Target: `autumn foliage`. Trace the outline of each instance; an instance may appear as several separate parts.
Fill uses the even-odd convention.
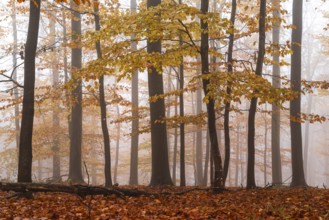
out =
[[[206,189],[192,190],[188,188],[151,188],[139,187],[139,190],[143,190],[151,193],[158,193],[158,195],[135,197],[126,197],[124,199],[113,196],[106,197],[100,196],[87,197],[83,199],[77,196],[60,193],[36,193],[33,200],[24,199],[4,198],[10,195],[6,193],[1,193],[0,208],[0,219],[19,219],[23,218],[44,219],[326,219],[329,214],[329,191],[325,189],[311,188],[276,188],[249,190],[235,189],[230,189],[223,193],[215,195]],[[192,191],[182,194],[174,194],[187,189]],[[164,192],[168,192],[167,195],[163,195]]]

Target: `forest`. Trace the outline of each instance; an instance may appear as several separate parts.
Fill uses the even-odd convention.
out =
[[[303,0],[141,0],[8,0],[0,3],[0,63],[0,162],[0,219],[42,218],[49,219],[207,219],[273,218],[277,219],[315,218],[324,219],[329,216],[329,151],[326,134],[329,127],[327,105],[329,82],[326,68],[329,63],[329,21],[328,2]]]

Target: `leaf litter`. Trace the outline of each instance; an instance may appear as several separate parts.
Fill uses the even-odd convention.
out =
[[[125,197],[125,200],[114,195],[110,196],[88,196],[84,198],[75,195],[62,193],[34,193],[34,199],[19,198],[9,198],[12,193],[0,192],[0,220],[15,219],[13,220],[30,219],[90,219],[94,220],[117,219],[169,219],[173,220],[178,219],[329,219],[329,190],[317,188],[265,188],[250,190],[235,188],[230,188],[222,193],[218,194],[213,194],[210,190],[204,189],[193,190],[193,187],[163,187],[159,188],[140,186],[136,187],[128,186],[124,186],[125,189],[139,189],[151,194],[149,195],[134,197]],[[187,193],[178,193],[183,191]]]

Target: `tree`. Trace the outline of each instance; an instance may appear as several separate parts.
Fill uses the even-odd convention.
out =
[[[71,50],[72,51],[71,62],[71,67],[73,84],[72,97],[71,119],[70,128],[70,147],[69,170],[69,179],[74,182],[83,182],[82,169],[81,165],[82,163],[81,149],[82,141],[82,84],[81,80],[77,74],[79,69],[81,69],[82,65],[82,59],[81,38],[80,40],[81,32],[81,15],[78,10],[77,6],[75,2],[71,1],[72,12],[71,25],[72,30],[71,37],[75,45]]]
[[[138,82],[138,70],[134,70],[132,77],[132,83],[131,81],[132,86],[131,88],[132,108],[132,118],[133,118],[132,122],[131,147],[130,168],[130,175],[129,184],[132,185],[137,185],[138,183],[138,150],[139,136],[138,132],[139,122],[139,116],[138,107],[139,103]],[[130,1],[131,13],[135,13],[136,12],[137,4],[136,0],[132,0]],[[131,46],[132,50],[135,51],[137,50],[137,44],[132,39]],[[134,33],[130,38],[134,39]]]
[[[110,142],[110,138],[108,130],[107,121],[107,113],[105,96],[104,83],[104,75],[99,76],[99,99],[101,115],[101,124],[103,136],[104,148],[104,159],[105,163],[104,167],[105,181],[105,186],[108,187],[112,186],[111,167],[111,161]],[[99,11],[98,6],[99,8],[99,2],[95,0],[94,4],[95,20],[95,29],[96,31],[100,31],[100,20]],[[102,59],[102,53],[100,41],[98,40],[96,43],[96,47],[97,57],[98,59]]]
[[[12,17],[13,37],[13,50],[12,54],[13,62],[13,67],[14,71],[13,74],[13,79],[16,83],[17,81],[17,56],[18,52],[17,37],[17,33],[16,14],[16,0],[12,0]],[[16,144],[18,150],[19,148],[19,134],[20,130],[19,117],[19,104],[16,104],[15,107],[15,120],[16,140]],[[18,93],[17,84],[16,86],[14,82],[14,90],[13,90],[15,102],[16,100],[17,102],[19,94]]]
[[[207,114],[208,118],[207,118],[209,134],[210,142],[212,157],[214,164],[214,182],[213,184],[215,193],[219,192],[220,188],[224,187],[223,176],[222,161],[219,149],[218,142],[216,125],[215,102],[213,98],[209,96],[208,92],[210,81],[208,77],[203,77],[202,81],[203,85],[204,94],[208,99],[206,103],[207,110]],[[201,71],[203,76],[207,76],[209,73],[209,35],[208,30],[209,32],[208,24],[204,16],[200,20],[201,32],[201,47],[200,51],[201,59]],[[208,15],[209,5],[209,0],[205,0],[201,2],[201,12],[203,16]]]
[[[301,95],[300,97],[301,89],[301,57],[302,39],[303,21],[302,17],[303,9],[303,1],[293,0],[293,24],[295,28],[292,30],[292,34],[291,38],[293,55],[292,53],[291,58],[291,82],[292,90],[299,93],[298,97],[291,101],[290,102],[290,112],[291,146],[292,168],[292,179],[291,186],[307,186],[304,175],[303,161],[302,144],[301,119]]]
[[[180,122],[180,186],[185,186],[186,184],[185,171],[185,125],[183,121],[181,124]],[[179,96],[179,101],[180,117],[184,117],[184,95],[183,91],[184,85],[184,58],[185,57],[181,56],[181,62],[179,66],[179,80],[180,84],[179,87],[182,91]],[[183,44],[183,40],[181,35],[179,37],[179,41],[181,47]],[[179,0],[179,4],[182,4],[182,0]]]
[[[59,139],[55,134],[53,137],[53,144],[52,148],[53,154],[53,180],[57,181],[61,180],[60,167],[59,146]],[[56,88],[59,84],[59,79],[58,62],[57,51],[53,52],[52,63],[53,85]],[[51,14],[50,22],[49,27],[50,25],[50,39],[51,39],[50,43],[53,48],[56,44],[55,40],[56,33],[55,24],[54,20],[56,17],[54,13]],[[54,106],[53,113],[53,131],[55,131],[60,128],[59,110],[59,106]]]
[[[282,184],[282,170],[281,166],[280,143],[280,108],[273,103],[272,106],[272,122],[271,137],[272,159],[272,181],[274,185]],[[273,55],[273,59],[274,63],[272,69],[273,67],[273,72],[272,83],[275,88],[280,88],[280,64],[279,66],[280,59],[279,51],[280,35],[280,0],[271,0],[274,7],[273,14],[274,24],[272,32],[273,43],[277,51]]]
[[[33,133],[34,111],[35,75],[35,66],[36,52],[38,41],[39,24],[40,16],[41,0],[36,0],[34,1],[30,1],[30,9],[28,30],[26,43],[25,47],[24,66],[24,90],[23,99],[22,118],[20,135],[19,148],[18,176],[18,182],[32,182],[32,139]]]
[[[225,150],[224,171],[224,185],[226,180],[228,172],[230,159],[230,134],[229,121],[230,105],[230,101],[229,101],[225,103],[224,120],[224,126]],[[234,35],[234,27],[235,23],[236,7],[237,7],[236,0],[232,0],[231,16],[230,18],[231,26],[229,38],[228,54],[228,58],[227,63],[228,61],[228,65],[227,69],[229,75],[233,73],[233,55]],[[227,89],[226,91],[228,96],[231,94],[231,86],[229,80],[228,82]]]
[[[256,188],[255,177],[255,118],[257,107],[257,103],[258,97],[252,97],[249,110],[248,121],[248,152],[247,175],[247,188]],[[265,50],[265,46],[266,20],[265,22],[266,16],[266,0],[261,0],[260,3],[259,26],[259,37],[258,54],[255,74],[259,77],[262,77],[263,64],[264,60]]]
[[[158,123],[163,120],[165,116],[165,108],[164,99],[161,98],[150,102],[150,112],[151,134],[152,165],[151,181],[150,184],[152,186],[165,185],[173,185],[170,175],[168,156],[167,133],[166,128],[166,122]],[[149,64],[152,65],[148,67],[148,81],[149,97],[159,96],[164,94],[163,85],[163,78],[162,74],[160,74],[158,69],[151,63]],[[147,51],[149,54],[156,53],[161,53],[161,40],[159,39],[152,40],[148,38],[147,45]],[[147,0],[147,9],[157,6],[161,4],[161,0]],[[159,14],[153,19],[160,19]]]

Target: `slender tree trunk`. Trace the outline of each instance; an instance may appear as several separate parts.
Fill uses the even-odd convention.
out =
[[[115,160],[114,175],[114,182],[117,183],[118,166],[119,158],[119,151],[120,141],[121,125],[122,124],[118,123],[117,130],[116,148]],[[120,109],[118,104],[117,106],[117,115],[119,118],[120,114]]]
[[[201,185],[206,186],[207,186],[208,178],[208,172],[210,153],[210,152],[209,135],[207,131],[206,140],[206,147],[205,164],[203,174],[204,174],[203,177],[203,184]]]
[[[239,163],[241,162],[240,159],[241,161],[240,154],[240,125],[238,125],[237,128],[236,136],[237,136],[236,150],[236,154],[235,171],[235,184],[236,188],[238,186],[239,172]]]
[[[73,42],[78,46],[72,48],[71,67],[73,83],[74,88],[72,92],[72,97],[73,101],[71,111],[70,146],[69,173],[69,179],[73,182],[81,183],[84,182],[82,174],[82,166],[81,168],[82,160],[82,110],[82,82],[78,75],[76,74],[77,70],[81,69],[82,65],[82,58],[81,39],[78,37],[81,36],[81,15],[78,11],[77,4],[71,1],[71,8],[75,11],[72,11],[71,27],[72,29],[71,37]]]
[[[180,186],[184,186],[186,185],[185,172],[185,125],[184,123],[180,123]],[[179,75],[180,89],[183,90],[184,86],[184,63],[183,65],[184,60],[182,56],[181,59],[181,63],[179,67]],[[184,94],[182,91],[179,96],[179,101],[180,117],[184,117]],[[180,43],[182,46],[182,38],[180,35]],[[181,5],[181,0],[179,2]]]
[[[41,0],[36,0],[34,1],[30,1],[30,10],[28,30],[26,43],[25,47],[24,70],[24,90],[23,101],[22,118],[20,135],[19,148],[18,175],[18,182],[32,182],[32,139],[33,133],[34,111],[35,70],[36,51],[38,42],[39,23],[40,17]]]
[[[110,138],[108,130],[107,121],[107,113],[105,96],[104,81],[104,75],[101,75],[99,79],[99,99],[101,115],[101,124],[103,136],[104,146],[104,158],[105,164],[104,168],[105,182],[105,187],[109,187],[112,186],[111,167],[111,161],[110,142]],[[94,4],[95,20],[95,29],[96,31],[100,31],[100,21],[98,5],[98,0],[95,0],[96,4]],[[95,46],[96,46],[97,57],[98,59],[102,59],[102,53],[100,41],[97,41]]]
[[[54,181],[60,181],[61,179],[60,166],[61,166],[59,153],[59,140],[58,138],[55,134],[53,137],[53,144],[52,148],[53,158],[53,170],[52,177]],[[59,83],[59,75],[58,66],[57,66],[59,61],[57,56],[58,56],[57,52],[53,52],[53,62],[52,66],[53,80],[53,87],[57,87]],[[60,127],[59,111],[59,107],[55,105],[54,104],[53,115],[53,131],[56,132]],[[52,18],[50,20],[50,34],[51,42],[50,42],[53,48],[55,48],[55,44],[56,44],[55,40],[56,34],[54,18],[55,20],[55,14],[52,14]]]
[[[12,2],[12,18],[13,38],[13,51],[12,55],[13,63],[13,70],[14,70],[13,75],[13,79],[16,83],[17,81],[17,56],[18,52],[17,43],[17,33],[16,14],[16,1],[14,0]],[[15,107],[14,111],[15,117],[15,129],[16,143],[17,151],[18,153],[19,145],[20,123],[20,119],[19,121],[20,115],[19,111],[18,96],[19,96],[17,87],[14,83],[13,86],[14,86],[13,95],[14,93]],[[17,159],[18,161],[18,156]]]
[[[222,161],[219,149],[217,136],[216,129],[215,103],[212,97],[208,97],[208,101],[206,105],[207,106],[208,122],[209,135],[213,161],[214,161],[214,193],[217,193],[224,185],[223,180],[223,176]],[[202,71],[202,75],[206,75],[209,74],[209,44],[208,23],[202,18],[200,22],[201,24],[201,49],[200,53],[201,55]],[[208,14],[209,4],[209,0],[205,0],[201,2],[201,14]],[[203,87],[205,96],[208,96],[208,86],[210,83],[209,79],[203,77]]]
[[[248,153],[247,176],[247,188],[256,188],[255,177],[255,118],[257,107],[257,97],[252,97],[249,111],[248,124]],[[265,25],[266,13],[266,0],[261,0],[260,4],[260,8],[259,31],[259,42],[258,55],[256,69],[256,75],[260,77],[262,76],[263,64],[265,52],[265,37],[266,29]]]
[[[278,185],[282,184],[282,169],[281,165],[280,144],[280,108],[273,103],[272,104],[272,126],[271,133],[272,167],[272,181],[274,185]],[[275,52],[273,56],[273,60],[276,64],[273,64],[273,75],[272,80],[274,88],[281,88],[280,71],[280,67],[279,63],[280,61],[280,57],[279,52]],[[272,33],[273,43],[276,47],[277,50],[279,50],[280,36],[280,22],[276,21],[274,25]],[[272,3],[275,8],[273,12],[273,17],[276,19],[280,19],[280,0],[272,0]]]
[[[225,103],[224,118],[224,126],[225,146],[225,150],[224,171],[224,184],[225,184],[228,172],[230,159],[230,132],[229,123],[230,105],[230,101],[229,102]],[[231,16],[230,18],[232,34],[231,32],[229,36],[228,58],[228,75],[231,75],[233,72],[233,55],[234,35],[234,29],[235,23],[236,9],[237,3],[236,5],[236,0],[232,0]],[[227,82],[227,87],[226,91],[228,96],[230,96],[231,92],[231,84],[229,80]]]
[[[132,126],[131,147],[130,169],[130,175],[129,184],[132,185],[137,185],[138,183],[138,150],[139,136],[138,132],[139,124],[139,114],[138,107],[139,103],[138,88],[138,70],[133,71],[132,82],[132,94],[131,92],[132,99]],[[130,3],[131,13],[135,13],[136,11],[137,5],[137,1],[135,0],[130,0]],[[135,51],[137,50],[137,46],[136,41],[132,40],[131,45],[132,50]],[[133,39],[136,37],[133,34],[131,37]]]
[[[268,129],[268,125],[266,117],[266,114],[265,116],[265,125],[264,142],[264,162],[263,160],[264,166],[264,186],[268,185],[267,184],[267,150],[268,148],[267,143]],[[266,108],[265,106],[265,111],[267,111],[267,105],[265,104]]]
[[[292,168],[292,179],[291,186],[307,186],[304,175],[303,161],[302,148],[302,136],[300,119],[301,109],[301,96],[299,95],[298,97],[290,102],[290,113],[291,121],[290,119],[291,137],[291,146]],[[293,53],[291,57],[291,84],[293,91],[300,93],[301,91],[301,55],[302,39],[303,21],[302,17],[303,11],[303,1],[293,0],[293,24],[295,27],[292,31],[292,38],[291,40]]]
[[[160,99],[150,103],[151,142],[152,154],[152,169],[150,185],[152,186],[167,185],[173,185],[170,175],[168,156],[168,149],[167,138],[166,123],[157,123],[156,121],[162,120],[165,116],[165,106],[164,99]],[[157,70],[153,65],[148,68],[148,81],[149,97],[153,97],[157,95],[161,95],[164,94],[163,83],[163,78],[162,74],[159,74]],[[147,40],[147,52],[151,54],[152,53],[161,53],[161,40],[153,41]],[[147,8],[151,8],[160,4],[162,0],[147,0]],[[159,19],[159,15],[153,19]]]
[[[174,141],[173,158],[172,177],[174,185],[176,185],[176,177],[177,161],[177,154],[178,138],[178,130],[177,126],[175,126],[174,131]],[[175,110],[174,112],[176,117],[178,113],[177,103],[176,105],[177,101],[178,103],[178,98],[179,97],[175,96]],[[177,87],[178,89],[178,86]]]
[[[202,139],[202,128],[201,126],[197,126],[196,139],[196,167],[197,185],[200,185],[202,182],[203,173],[202,168],[202,144],[203,146]],[[202,113],[202,89],[198,89],[196,92],[196,114],[198,115]],[[198,60],[200,59],[199,57]]]

